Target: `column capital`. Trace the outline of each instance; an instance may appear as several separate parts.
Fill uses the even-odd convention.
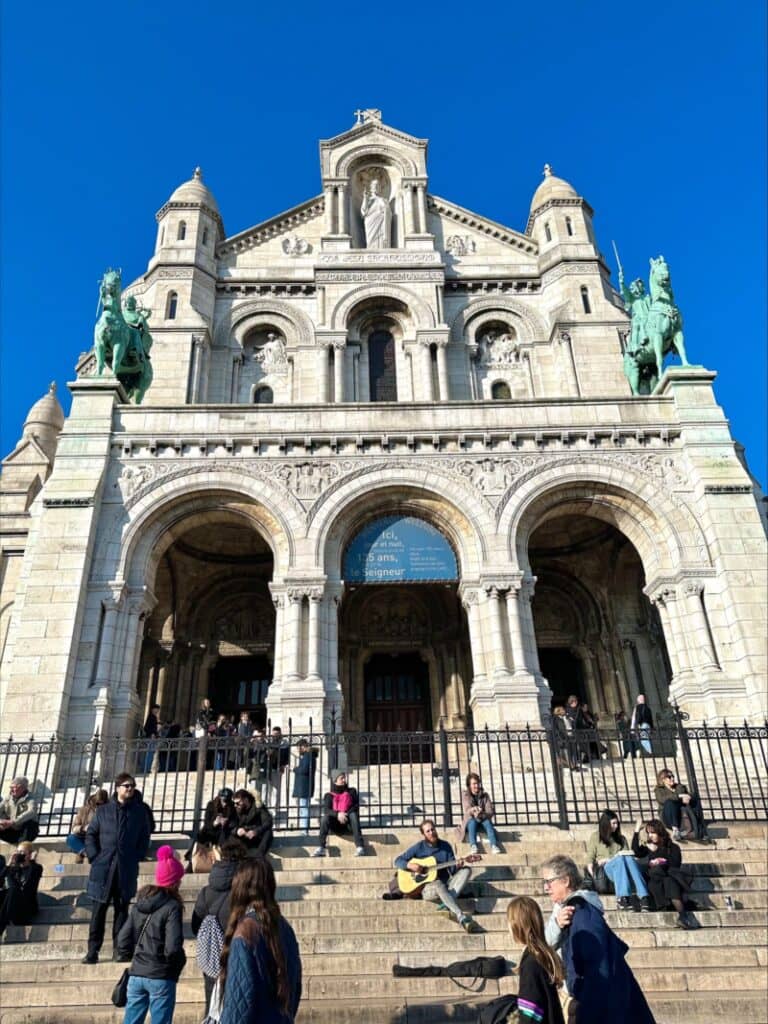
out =
[[[703,581],[696,579],[689,579],[683,585],[683,592],[686,597],[699,597],[704,593],[705,587]]]
[[[329,330],[317,329],[315,332],[315,338],[318,345],[325,348],[341,349],[346,347],[347,343],[347,331],[342,332]]]
[[[442,328],[422,329],[416,330],[416,344],[428,347],[434,344],[439,348],[447,347],[450,341],[450,328]]]
[[[127,604],[129,612],[140,615],[145,615],[150,612],[157,605],[157,598],[153,591],[147,586],[143,586],[135,588],[129,588],[127,595]]]
[[[481,589],[478,585],[461,583],[458,589],[459,597],[463,605],[467,610],[471,607],[478,605],[480,598]]]

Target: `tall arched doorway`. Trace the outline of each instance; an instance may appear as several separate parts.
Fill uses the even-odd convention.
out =
[[[368,521],[351,539],[344,552],[342,571],[345,587],[339,618],[339,658],[340,680],[345,697],[345,729],[388,732],[431,731],[442,720],[450,729],[466,725],[471,661],[466,617],[458,597],[458,562],[446,537],[426,520],[410,515],[390,514]]]
[[[669,670],[662,630],[655,610],[643,592],[645,578],[642,563],[634,545],[614,525],[584,514],[565,512],[549,517],[531,533],[528,549],[529,562],[537,581],[533,604],[534,626],[541,670],[552,690],[554,704],[563,703],[569,694],[576,694],[594,710],[610,719],[617,710],[630,710],[638,693],[645,694],[654,711],[668,706]]]
[[[273,676],[275,613],[268,585],[273,573],[273,557],[269,545],[248,519],[244,506],[227,508],[227,500],[222,498],[221,507],[190,515],[173,525],[173,542],[167,546],[158,560],[153,589],[157,599],[144,636],[137,686],[145,713],[153,703],[160,703],[162,722],[177,725],[183,732],[193,724],[201,698],[210,697],[215,713],[231,716],[235,722],[244,710],[256,725],[266,721],[266,695]]]

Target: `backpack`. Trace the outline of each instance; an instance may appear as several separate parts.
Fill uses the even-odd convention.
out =
[[[198,966],[203,974],[210,978],[217,978],[221,970],[220,958],[224,942],[224,936],[218,918],[215,914],[208,914],[202,921],[197,937],[197,960]]]

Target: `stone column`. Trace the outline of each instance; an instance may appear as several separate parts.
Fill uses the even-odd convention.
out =
[[[487,679],[485,646],[484,645],[479,600],[480,600],[478,588],[466,588],[462,585],[460,589],[460,597],[467,614],[469,628],[473,673],[473,688],[479,683],[485,683]]]
[[[296,588],[288,588],[286,595],[287,604],[286,609],[286,630],[284,656],[283,677],[284,681],[301,679],[302,629],[302,609],[304,597],[304,591]]]
[[[346,193],[347,189],[346,182],[338,184],[338,211],[339,233],[345,235],[349,234],[349,213]]]
[[[321,653],[320,646],[321,640],[320,623],[321,603],[323,599],[323,592],[321,588],[317,587],[308,589],[307,594],[309,605],[307,678],[313,680],[319,680],[321,676],[320,666],[321,662]]]
[[[447,341],[437,343],[437,361],[439,388],[439,397],[441,401],[447,401],[450,399],[449,388],[449,380],[447,358]]]
[[[334,403],[340,403],[344,401],[345,358],[344,357],[346,346],[343,341],[336,341],[333,343],[334,353]]]
[[[658,607],[663,626],[667,647],[674,678],[691,671],[687,646],[684,634],[681,628],[676,606],[677,594],[674,588],[668,587],[658,592],[652,600]]]
[[[420,342],[421,356],[421,397],[427,401],[434,401],[432,377],[431,346],[429,341],[425,340]]]
[[[498,585],[492,584],[484,587],[486,598],[485,604],[490,642],[490,651],[494,676],[507,676],[509,672],[506,660],[504,619],[502,605],[502,592]]]
[[[326,185],[324,189],[325,205],[325,233],[331,235],[335,233],[335,188],[331,185]]]
[[[325,345],[321,345],[318,349],[318,370],[319,392],[319,400],[323,403],[328,403],[330,399],[330,379],[329,356],[329,347]]]
[[[425,191],[426,187],[424,183],[418,183],[416,187],[417,193],[417,232],[423,234],[427,233],[427,223],[426,196]]]
[[[285,609],[286,605],[284,592],[279,585],[268,583],[275,612],[275,625],[273,655],[273,684],[280,684],[284,670],[283,663],[283,653],[285,646],[285,638],[286,620]]]
[[[518,581],[506,593],[506,607],[512,659],[512,670],[515,675],[526,674],[528,670],[526,655],[526,647],[523,632],[520,609],[520,603],[523,599],[522,594],[522,581]]]
[[[404,181],[402,194],[403,228],[403,233],[405,237],[414,233],[413,188],[409,182]]]
[[[115,637],[119,613],[122,607],[124,596],[124,591],[122,585],[115,585],[108,597],[102,600],[104,614],[98,651],[98,658],[93,679],[92,685],[109,691],[111,680],[111,668],[114,655]]]
[[[684,586],[684,597],[689,626],[692,626],[693,632],[692,636],[693,640],[692,648],[698,668],[719,670],[718,660],[712,646],[711,634],[703,601],[704,585],[699,581],[689,581]]]

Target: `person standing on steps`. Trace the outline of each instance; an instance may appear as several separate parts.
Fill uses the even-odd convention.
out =
[[[518,971],[519,977],[517,1009],[519,1018],[537,1024],[565,1024],[559,992],[564,982],[564,969],[559,957],[546,942],[542,913],[536,901],[528,896],[517,896],[512,899],[507,908],[507,923],[513,939],[524,948]]]
[[[635,742],[632,755],[635,758],[638,742],[644,756],[652,756],[651,732],[653,728],[653,716],[651,710],[646,703],[645,695],[639,694],[636,699],[636,703],[632,711],[630,722],[630,735]]]
[[[302,738],[296,743],[297,753],[297,762],[293,770],[293,797],[297,800],[299,817],[299,825],[301,830],[305,835],[309,833],[310,813],[310,803],[314,794],[316,765],[318,754],[317,748],[311,748],[307,739]]]
[[[416,859],[434,858],[439,869],[436,880],[425,885],[422,891],[423,899],[438,903],[438,912],[453,917],[466,932],[473,933],[479,930],[477,925],[470,915],[464,913],[457,901],[470,878],[471,870],[462,859],[456,859],[454,851],[450,844],[440,838],[434,821],[426,820],[420,824],[421,839],[396,858],[394,864],[397,869],[417,873],[423,869]],[[440,863],[456,862],[453,867],[439,868]]]
[[[568,1024],[597,1024],[602,1021],[618,1021],[624,1024],[657,1024],[639,985],[625,959],[628,947],[609,927],[602,912],[580,891],[581,875],[574,861],[569,857],[556,855],[543,863],[540,868],[543,890],[556,907],[559,935],[555,944],[559,950],[565,969],[567,993],[575,1000],[569,1008]],[[552,944],[549,923],[545,933],[548,942]]]
[[[152,1024],[172,1024],[175,1006],[177,982],[186,962],[183,934],[183,902],[178,890],[184,875],[184,867],[171,846],[163,845],[158,849],[154,883],[142,888],[117,939],[118,959],[122,962],[132,961],[128,989],[128,995],[123,1024],[144,1024],[148,1010]]]
[[[135,779],[128,773],[122,773],[115,779],[115,793],[109,801],[98,808],[87,829],[85,841],[85,851],[91,867],[86,892],[94,902],[88,937],[88,951],[82,963],[97,964],[103,942],[108,906],[113,904],[113,946],[116,951],[118,934],[128,916],[128,906],[136,891],[140,863],[147,855],[151,836],[147,807],[137,795]]]

